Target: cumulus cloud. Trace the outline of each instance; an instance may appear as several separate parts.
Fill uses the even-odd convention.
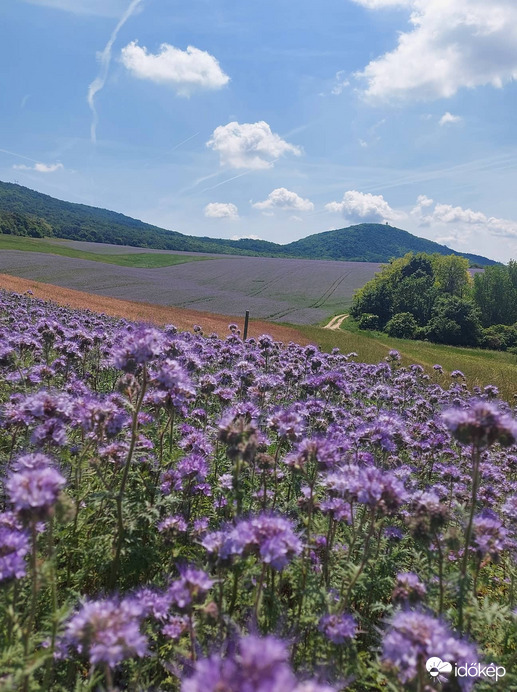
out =
[[[266,210],[277,209],[295,211],[312,211],[315,205],[308,199],[304,199],[294,192],[282,187],[274,190],[269,194],[266,200],[252,204],[255,209]]]
[[[207,204],[204,210],[205,217],[222,219],[235,220],[239,220],[238,207],[232,203],[220,203],[216,202]]]
[[[225,86],[229,81],[229,76],[224,73],[215,57],[208,53],[192,46],[188,46],[186,50],[182,50],[166,43],[161,44],[158,54],[149,53],[146,47],[139,46],[137,42],[133,41],[123,48],[121,54],[122,63],[135,77],[174,87],[179,95],[188,96],[193,90],[200,89],[214,90]]]
[[[397,48],[372,61],[356,76],[367,80],[365,96],[373,100],[421,99],[426,100],[451,97],[461,88],[472,88],[483,85],[501,86],[517,77],[517,5],[514,0],[417,0],[402,2],[392,0],[355,0],[355,2],[373,10],[395,6],[406,7],[411,11],[410,18],[412,29],[399,34]]]
[[[348,220],[355,223],[372,222],[397,221],[403,219],[406,215],[402,212],[392,209],[382,195],[373,195],[369,193],[364,193],[354,190],[346,191],[341,202],[332,202],[325,205],[327,211],[340,213]]]
[[[461,122],[462,122],[462,120],[461,116],[454,115],[449,112],[447,112],[440,118],[439,123],[439,125],[442,126],[450,124],[457,124]]]
[[[419,196],[417,204],[411,212],[418,220],[421,226],[439,225],[444,226],[453,226],[460,230],[481,230],[498,237],[517,238],[517,222],[512,220],[489,216],[482,212],[449,204],[437,203],[424,196]],[[452,237],[458,238],[458,231]],[[425,204],[419,201],[423,199]]]
[[[64,165],[60,163],[52,164],[48,164],[36,162],[34,165],[30,166],[23,164],[16,164],[12,167],[17,170],[28,170],[37,172],[42,173],[51,173],[55,172],[59,170],[64,170]]]
[[[264,121],[240,124],[234,121],[226,125],[217,127],[214,131],[211,138],[207,143],[208,147],[219,153],[221,164],[232,168],[265,169],[272,167],[277,159],[286,154],[291,153],[298,156],[302,153],[301,148],[291,144],[282,139],[278,134],[272,132],[269,124]]]

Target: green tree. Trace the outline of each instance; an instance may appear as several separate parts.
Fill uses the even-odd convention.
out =
[[[428,338],[432,341],[454,345],[477,345],[481,339],[482,333],[479,310],[472,301],[453,296],[444,296],[439,297],[433,309],[433,314],[426,329]]]
[[[464,298],[468,291],[471,281],[469,270],[469,261],[465,258],[453,255],[442,255],[434,254],[432,260],[434,277],[436,286],[439,292]]]
[[[508,266],[494,266],[488,267],[481,273],[476,274],[474,278],[473,298],[481,313],[481,321],[484,327],[497,324],[513,324],[517,319],[517,268],[514,261]]]
[[[418,326],[417,322],[412,314],[408,312],[404,312],[402,313],[398,313],[393,316],[386,325],[385,330],[389,336],[399,338],[414,339]]]

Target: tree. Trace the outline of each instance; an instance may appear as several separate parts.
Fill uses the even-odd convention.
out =
[[[517,268],[513,262],[508,266],[494,266],[488,267],[481,273],[475,274],[473,293],[474,301],[480,310],[482,324],[486,327],[496,324],[513,324],[517,319]]]
[[[454,345],[477,345],[482,335],[482,330],[479,310],[472,301],[452,296],[444,296],[439,297],[433,309],[433,314],[426,329],[428,338],[432,341]]]
[[[444,255],[434,254],[432,260],[435,284],[439,292],[460,297],[465,297],[471,282],[469,271],[469,261],[465,258],[453,255]]]
[[[388,335],[392,337],[400,338],[413,339],[415,336],[418,326],[417,322],[412,314],[407,312],[398,313],[393,316],[386,325],[385,330]]]

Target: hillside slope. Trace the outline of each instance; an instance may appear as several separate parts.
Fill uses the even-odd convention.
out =
[[[46,236],[158,249],[209,253],[354,261],[386,262],[395,257],[399,257],[410,251],[463,255],[472,262],[483,266],[497,263],[492,260],[476,255],[457,252],[437,243],[415,236],[403,230],[382,224],[362,224],[341,229],[319,233],[285,245],[254,239],[231,240],[189,236],[175,231],[166,230],[109,210],[63,201],[16,184],[0,182],[0,233],[38,237]]]

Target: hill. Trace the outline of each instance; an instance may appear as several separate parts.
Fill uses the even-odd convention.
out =
[[[394,257],[399,257],[409,252],[421,252],[462,255],[472,263],[484,266],[498,263],[481,256],[458,252],[432,241],[414,236],[406,231],[384,224],[362,224],[346,228],[319,233],[285,245],[266,241],[249,239],[235,240],[188,236],[176,231],[166,230],[115,212],[95,207],[63,201],[16,184],[0,182],[0,233],[36,237],[53,237],[167,250],[260,256],[371,262],[387,262]]]

